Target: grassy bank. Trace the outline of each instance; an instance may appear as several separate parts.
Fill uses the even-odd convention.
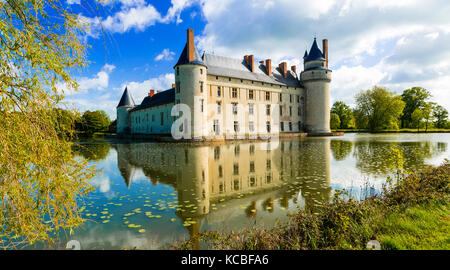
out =
[[[367,129],[340,129],[332,130],[334,132],[357,133],[450,133],[450,129],[444,129],[428,128],[425,132],[425,129],[421,129],[417,130],[418,129],[401,128],[403,129],[393,129],[385,130],[371,131]]]
[[[411,174],[398,171],[396,179],[389,179],[380,194],[360,201],[345,195],[345,192],[337,192],[331,202],[323,204],[320,208],[307,211],[301,210],[290,216],[289,222],[270,228],[257,227],[238,232],[224,233],[213,231],[207,231],[175,247],[181,249],[190,249],[196,246],[197,241],[203,243],[205,248],[216,249],[243,249],[247,250],[266,249],[365,249],[368,240],[377,240],[381,243],[382,249],[450,249],[449,195],[450,191],[450,163],[447,159],[443,164],[437,167],[426,167],[421,171]]]

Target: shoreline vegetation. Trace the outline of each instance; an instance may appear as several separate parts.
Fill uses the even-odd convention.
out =
[[[450,161],[446,159],[441,165],[436,167],[424,166],[420,171],[413,173],[398,168],[392,177],[388,178],[380,193],[360,200],[353,199],[346,190],[337,191],[331,201],[323,204],[317,209],[299,209],[298,212],[289,214],[290,218],[288,222],[276,225],[272,228],[255,227],[237,232],[228,232],[206,231],[189,240],[172,246],[176,249],[196,249],[199,245],[203,248],[210,249],[259,250],[293,250],[366,249],[367,241],[374,240],[380,241],[381,249],[450,249]]]

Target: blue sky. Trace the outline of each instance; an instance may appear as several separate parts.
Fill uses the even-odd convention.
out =
[[[411,0],[384,1],[380,0],[229,0],[105,0],[98,2],[91,0],[67,0],[68,9],[79,15],[80,20],[90,24],[90,32],[84,37],[90,46],[88,53],[89,66],[80,74],[75,75],[80,85],[80,92],[67,95],[66,100],[81,111],[103,109],[115,120],[115,108],[126,85],[131,91],[136,103],[140,102],[150,89],[165,90],[174,82],[173,68],[186,41],[186,28],[194,28],[195,41],[200,52],[206,51],[220,55],[239,58],[246,54],[254,54],[256,60],[270,58],[275,65],[284,60],[290,65],[298,65],[297,70],[302,71],[302,57],[305,49],[310,47],[314,36],[319,39],[328,38],[330,66],[334,73],[331,85],[332,101],[341,100],[353,106],[355,94],[376,84],[384,86],[399,93],[404,89],[420,85],[431,91],[434,100],[450,110],[450,5],[449,0],[433,0],[429,1]]]

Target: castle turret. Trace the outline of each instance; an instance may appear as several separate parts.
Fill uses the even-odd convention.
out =
[[[135,104],[133,99],[126,86],[117,108],[117,128],[116,132],[119,133],[124,133],[129,132],[130,128],[130,119],[129,110],[130,110],[135,107]]]
[[[324,52],[323,54],[317,45],[316,39],[315,38],[309,54],[305,51],[304,60],[304,70],[300,75],[300,79],[305,89],[306,95],[305,128],[308,133],[330,133],[330,92],[329,87],[331,79],[331,70],[328,69],[328,45],[327,40],[323,41]]]
[[[208,134],[207,115],[207,106],[206,71],[207,67],[203,62],[198,52],[195,47],[194,40],[194,33],[192,29],[187,29],[187,42],[183,50],[177,63],[174,67],[175,71],[175,102],[188,105],[191,111],[191,124],[190,128],[191,132],[191,137],[194,139],[200,139]]]

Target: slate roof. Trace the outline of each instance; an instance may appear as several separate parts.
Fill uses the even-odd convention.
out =
[[[194,60],[189,62],[188,60],[187,43],[186,44],[175,66],[186,64],[190,64],[205,65],[202,60],[197,50],[194,45]]]
[[[134,107],[135,105],[134,101],[131,95],[127,89],[127,87],[126,87],[120,100],[118,105],[116,106],[119,107],[126,106],[130,107]]]
[[[287,76],[285,79],[281,73],[281,69],[277,66],[272,66],[272,76],[268,76],[267,74],[265,65],[254,62],[254,72],[251,72],[250,68],[244,60],[245,59],[238,59],[204,53],[202,59],[207,68],[207,74],[211,75],[229,77],[250,80],[261,82],[282,85],[287,86],[300,87],[300,85],[296,74],[290,70],[287,71]]]
[[[314,38],[314,41],[310,50],[309,54],[308,54],[306,59],[305,62],[317,60],[325,60],[324,56],[321,51],[318,47],[316,40],[316,38]]]
[[[148,96],[144,98],[141,104],[129,111],[135,111],[144,109],[156,106],[172,103],[174,103],[175,99],[175,88],[173,88],[154,94],[152,97]]]

